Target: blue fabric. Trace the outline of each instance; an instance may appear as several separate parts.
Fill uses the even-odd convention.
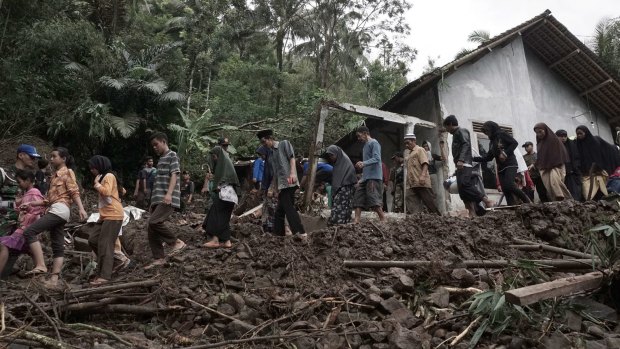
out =
[[[267,149],[266,152],[266,158],[265,160],[263,174],[261,182],[261,189],[265,191],[267,191],[269,188],[271,184],[273,176],[271,163],[273,151],[271,149]]]
[[[381,157],[381,147],[379,143],[376,139],[371,139],[370,141],[366,142],[363,148],[363,162],[364,166],[362,172],[362,181],[370,180],[372,179],[379,180],[383,180]]]
[[[322,162],[318,162],[320,163],[317,163],[317,172],[322,171],[329,173],[332,173],[333,171],[333,166],[327,163]],[[305,176],[308,172],[309,168],[309,163],[307,162],[305,162],[303,166],[303,173]]]
[[[263,177],[264,169],[264,160],[261,158],[257,158],[254,163],[253,168],[253,179],[255,179],[259,182],[261,182]]]

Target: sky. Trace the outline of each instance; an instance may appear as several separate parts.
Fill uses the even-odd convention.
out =
[[[467,36],[474,30],[488,30],[493,37],[542,13],[547,9],[578,38],[585,42],[591,39],[597,23],[604,17],[613,17],[620,16],[620,0],[451,0],[411,0],[412,7],[407,16],[411,31],[408,44],[419,51],[417,58],[410,66],[409,80],[413,80],[421,75],[429,57],[434,58],[438,67],[450,62],[462,48],[473,48],[478,45],[468,43]]]

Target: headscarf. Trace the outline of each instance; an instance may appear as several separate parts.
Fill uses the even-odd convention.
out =
[[[89,164],[90,168],[95,168],[100,175],[99,181],[101,184],[106,174],[111,172],[112,168],[111,161],[107,157],[99,155],[95,155],[89,160]]]
[[[333,164],[332,181],[331,183],[333,196],[337,193],[340,188],[348,185],[355,184],[357,180],[354,167],[351,161],[345,152],[339,147],[335,145],[330,145],[325,152],[335,157],[335,161]]]
[[[518,144],[512,136],[502,130],[498,124],[492,121],[486,121],[482,127],[483,131],[488,134],[490,141],[489,155],[491,155],[496,159],[498,172],[500,172],[509,167],[519,167],[517,158],[515,151],[518,146]],[[499,158],[503,151],[506,157],[505,161],[499,161]],[[488,155],[485,159],[489,160]]]
[[[214,160],[212,156],[208,156],[207,162],[213,173],[213,178],[212,180],[216,186],[223,184],[235,186],[239,186],[239,181],[233,164],[227,152],[223,150],[221,146],[216,146],[210,150],[209,155],[217,155],[217,160]]]
[[[576,142],[581,161],[580,168],[582,174],[589,176],[592,164],[596,164],[600,168],[608,173],[613,173],[618,166],[620,166],[620,153],[615,146],[607,142],[600,137],[592,134],[588,127],[582,125],[577,127],[577,130],[581,130],[585,133],[585,137],[581,140],[577,138]]]
[[[560,139],[555,134],[545,123],[537,123],[534,127],[534,129],[541,129],[545,130],[545,136],[541,139],[537,139],[537,160],[534,166],[538,169],[549,170],[563,165],[570,160],[564,145]]]

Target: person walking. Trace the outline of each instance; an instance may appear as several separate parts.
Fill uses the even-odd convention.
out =
[[[538,159],[534,165],[539,171],[550,201],[560,201],[573,198],[564,183],[565,174],[566,176],[565,163],[570,160],[566,149],[560,140],[545,123],[539,123],[534,126],[534,130],[536,134]]]
[[[457,118],[453,115],[450,115],[444,119],[443,124],[447,131],[453,135],[452,146],[452,154],[454,163],[456,167],[456,176],[459,195],[468,209],[473,209],[477,216],[481,216],[486,214],[486,209],[480,204],[483,203],[488,207],[492,207],[493,203],[478,189],[479,185],[479,176],[473,173],[473,160],[470,133],[467,129],[459,127]]]
[[[328,221],[331,224],[345,224],[350,223],[353,209],[352,204],[352,200],[355,190],[355,185],[358,181],[355,173],[355,169],[350,159],[344,151],[339,147],[335,145],[330,145],[326,151],[326,158],[333,166],[331,186],[332,204],[330,217]]]
[[[486,121],[482,127],[482,132],[490,138],[490,145],[489,150],[484,157],[474,157],[473,160],[480,162],[488,162],[495,159],[497,166],[497,173],[502,191],[506,198],[509,207],[518,203],[515,199],[519,199],[522,203],[531,203],[530,199],[522,190],[517,187],[515,181],[518,171],[518,163],[515,155],[515,151],[518,146],[518,142],[511,136],[500,128],[498,124],[492,121]]]
[[[257,148],[256,153],[258,155],[257,159],[253,162],[253,176],[252,181],[254,185],[254,189],[261,190],[261,183],[263,176],[265,166],[266,152],[265,148],[261,146]]]
[[[381,147],[378,141],[370,136],[370,130],[365,126],[359,126],[356,131],[356,135],[358,140],[364,143],[362,161],[357,162],[355,166],[358,170],[362,170],[362,177],[359,181],[354,196],[353,205],[355,209],[355,218],[354,223],[359,223],[362,209],[371,209],[377,213],[380,221],[384,221],[385,217],[383,209],[383,191],[384,187],[383,180],[383,174],[381,156]]]
[[[399,213],[404,213],[404,156],[402,150],[393,154],[391,159],[392,159],[394,166],[390,172],[390,180],[392,183],[392,192],[391,192],[393,201],[392,212]]]
[[[534,146],[531,141],[527,141],[521,146],[525,149],[526,153],[523,157],[526,163],[530,177],[534,184],[540,201],[544,203],[549,201],[546,190],[539,172],[534,165],[537,160],[537,154],[534,150]],[[533,201],[534,199],[533,191],[529,198]]]
[[[164,243],[171,247],[169,255],[173,255],[183,250],[186,246],[185,242],[177,238],[176,233],[166,226],[165,222],[168,221],[175,209],[180,209],[180,163],[177,154],[169,149],[168,142],[168,137],[163,133],[159,132],[154,134],[150,137],[150,143],[155,153],[160,156],[157,166],[157,173],[151,195],[150,211],[151,215],[147,223],[148,239],[149,244],[154,260],[149,264],[145,266],[146,270],[165,264]]]
[[[588,127],[581,125],[576,128],[576,142],[578,151],[580,158],[580,171],[582,175],[582,194],[585,200],[599,199],[603,195],[607,195],[606,182],[609,175],[613,173],[620,164],[620,153],[615,146],[607,142],[600,137],[592,134]]]
[[[147,156],[144,160],[143,168],[139,171],[138,175],[138,179],[136,181],[136,187],[134,193],[134,197],[136,201],[136,205],[140,208],[148,208],[150,205],[150,201],[151,193],[155,179],[156,175],[156,168],[154,168],[154,161],[151,156]]]
[[[202,246],[209,248],[231,248],[232,246],[230,239],[230,221],[233,210],[238,200],[236,191],[239,186],[239,181],[233,163],[228,154],[222,147],[216,145],[209,153],[208,163],[213,172],[213,189],[211,192],[213,203],[205,220],[203,226],[206,236],[211,239]]]
[[[574,200],[581,201],[582,199],[582,185],[580,157],[578,149],[577,148],[576,141],[568,139],[567,131],[559,129],[555,132],[556,136],[561,140],[564,145],[569,157],[569,162],[565,163],[566,175],[564,181]]]
[[[405,196],[406,204],[406,209],[408,214],[422,212],[422,202],[430,212],[437,215],[441,215],[435,204],[435,196],[432,187],[429,170],[429,162],[426,151],[416,143],[416,136],[413,134],[407,134],[404,138],[405,147],[410,151],[405,160],[406,172],[406,192]]]
[[[288,221],[292,234],[298,234],[302,240],[307,240],[307,235],[298,212],[295,206],[295,192],[299,186],[294,149],[290,142],[286,140],[278,141],[274,139],[273,130],[263,130],[256,133],[262,145],[273,151],[270,161],[272,168],[272,182],[269,190],[278,197],[278,200],[275,212],[273,231],[275,235],[285,236],[285,219]]]

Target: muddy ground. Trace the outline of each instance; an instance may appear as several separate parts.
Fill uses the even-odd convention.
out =
[[[2,292],[8,311],[23,322],[33,321],[32,330],[54,338],[48,321],[27,303],[15,305],[16,292],[34,295],[41,304],[60,304],[53,314],[63,325],[78,322],[93,325],[113,331],[132,345],[125,345],[107,335],[87,330],[61,332],[62,340],[82,348],[105,343],[113,347],[165,347],[190,346],[204,348],[228,342],[230,348],[437,348],[444,348],[473,321],[461,305],[470,295],[466,293],[450,293],[439,286],[472,287],[482,290],[491,289],[505,277],[502,270],[467,269],[459,268],[459,261],[475,259],[541,259],[562,257],[546,252],[525,252],[508,248],[514,238],[538,242],[547,241],[554,245],[582,251],[585,246],[584,231],[594,225],[615,220],[618,210],[608,203],[526,205],[516,210],[498,210],[476,219],[422,215],[388,223],[366,222],[358,226],[350,225],[322,229],[311,232],[308,245],[293,237],[279,237],[263,234],[257,221],[233,225],[233,249],[208,250],[200,246],[206,241],[198,230],[203,214],[176,214],[169,223],[189,246],[180,254],[170,258],[165,266],[146,272],[140,267],[152,260],[146,240],[145,220],[133,221],[124,230],[123,242],[138,267],[120,272],[113,284],[156,279],[157,284],[126,291],[109,292],[96,299],[82,298],[80,302],[99,302],[119,294],[123,304],[133,304],[162,311],[140,315],[108,311],[63,311],[62,303],[87,285],[89,254],[74,254],[63,273],[68,289],[58,292],[44,290],[34,281],[13,276]],[[608,338],[585,334],[590,323],[584,321],[583,328],[572,329],[573,337],[560,325],[541,330],[541,325],[525,325],[505,331],[499,336],[486,332],[477,348],[581,347],[577,343],[600,344],[611,348]],[[430,260],[433,266],[411,270],[342,268],[343,260]],[[467,348],[471,334],[453,347]],[[29,268],[27,257],[23,258],[22,268]],[[605,330],[613,334],[612,322]],[[566,276],[560,273],[549,273],[553,277]],[[283,338],[270,339],[274,334]],[[243,342],[253,337],[259,340]]]

